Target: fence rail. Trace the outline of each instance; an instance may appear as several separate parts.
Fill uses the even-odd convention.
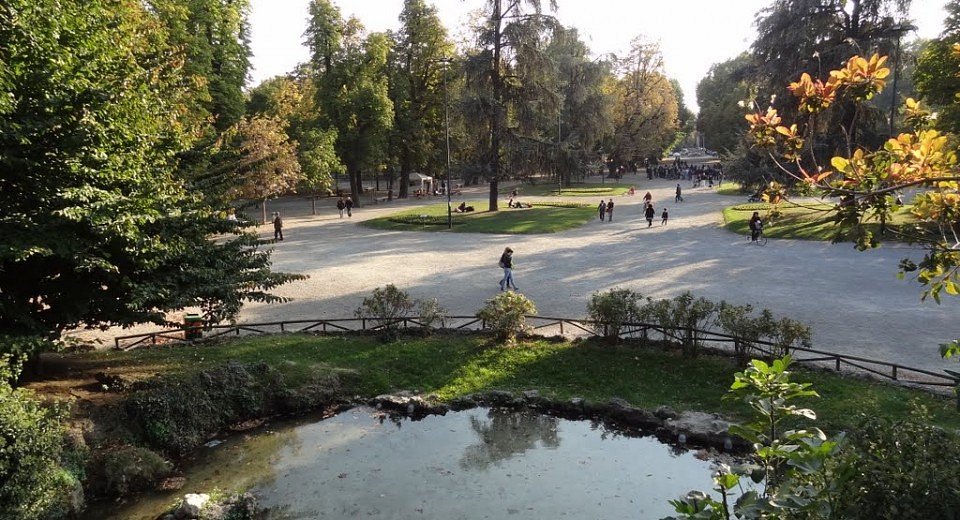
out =
[[[854,369],[898,382],[929,387],[960,387],[960,374],[954,375],[949,371],[938,372],[865,357],[838,353],[806,347],[784,347],[771,342],[760,340],[747,340],[716,331],[664,326],[650,323],[628,323],[620,325],[618,337],[626,339],[648,339],[651,333],[661,334],[666,339],[680,342],[694,333],[702,345],[721,350],[747,352],[769,357],[790,353],[797,362],[822,366],[826,363],[834,370]],[[238,336],[245,334],[259,335],[289,332],[329,333],[334,332],[375,331],[394,325],[404,328],[425,327],[417,318],[400,318],[384,324],[370,318],[336,318],[330,319],[291,320],[257,323],[246,323],[227,325],[207,325],[201,329],[206,340],[232,334]],[[610,324],[582,319],[542,316],[525,316],[534,330],[544,333],[551,329],[558,330],[561,336],[571,333],[577,335],[604,336]],[[114,337],[115,349],[130,350],[144,346],[175,342],[189,342],[186,336],[197,328],[181,327],[146,333]],[[446,316],[438,328],[442,330],[484,330],[488,328],[484,321],[474,316]]]

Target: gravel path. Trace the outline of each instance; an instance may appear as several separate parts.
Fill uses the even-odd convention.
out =
[[[250,304],[244,309],[241,322],[350,317],[362,298],[378,287],[392,282],[416,298],[436,297],[453,314],[471,314],[499,290],[497,260],[506,245],[514,249],[515,282],[536,303],[540,315],[581,317],[592,292],[625,286],[655,298],[669,298],[687,290],[698,296],[735,303],[750,303],[813,325],[815,347],[930,369],[957,368],[938,357],[937,344],[959,336],[960,300],[947,297],[942,305],[920,301],[920,287],[914,282],[896,279],[898,261],[905,256],[919,257],[921,252],[902,245],[887,245],[875,251],[858,252],[850,244],[771,239],[766,247],[752,247],[746,238],[722,229],[720,208],[746,199],[719,195],[709,189],[691,189],[683,182],[685,203],[673,204],[676,181],[652,181],[626,178],[638,187],[638,195],[616,197],[614,223],[593,221],[580,228],[550,235],[500,235],[380,231],[358,226],[358,222],[397,211],[401,207],[440,201],[399,201],[357,209],[352,219],[339,219],[331,201],[323,201],[316,216],[309,215],[310,203],[302,200],[272,203],[268,211],[280,210],[285,217],[285,241],[276,244],[274,269],[310,275],[309,279],[284,286],[276,292],[293,300],[277,305]],[[641,195],[651,190],[657,212],[653,227],[648,229],[641,213]],[[485,200],[486,187],[465,190],[466,200]],[[665,205],[671,211],[669,225],[659,226],[659,214]],[[571,198],[598,205],[599,198]]]

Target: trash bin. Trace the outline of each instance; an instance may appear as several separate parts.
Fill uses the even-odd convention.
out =
[[[184,316],[184,338],[187,340],[193,340],[202,338],[202,323],[203,321],[201,315],[197,314],[188,314]]]

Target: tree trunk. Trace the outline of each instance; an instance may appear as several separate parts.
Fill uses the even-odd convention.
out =
[[[316,204],[317,196],[315,195],[311,197],[312,209],[312,215],[316,216]]]
[[[360,200],[362,185],[361,172],[357,169],[353,168],[349,168],[349,172],[351,192],[352,197],[355,208],[359,208],[362,205]]]
[[[266,209],[266,203],[267,199],[265,198],[264,198],[261,203],[262,217],[262,223],[264,226],[267,222],[266,217],[267,210]]]
[[[402,199],[408,197],[408,192],[410,180],[410,175],[412,171],[412,166],[404,153],[401,158],[399,182],[400,182],[398,197]]]
[[[502,19],[501,0],[494,0],[494,23],[495,27],[492,72],[493,93],[494,101],[491,134],[491,147],[490,151],[491,169],[491,177],[489,197],[489,211],[498,211],[498,183],[500,176],[500,146],[502,126],[502,81],[500,67],[502,39]]]

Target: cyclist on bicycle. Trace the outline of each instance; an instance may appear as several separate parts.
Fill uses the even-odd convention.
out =
[[[751,217],[749,221],[749,228],[751,231],[751,241],[756,242],[762,232],[763,224],[762,219],[756,210]]]

